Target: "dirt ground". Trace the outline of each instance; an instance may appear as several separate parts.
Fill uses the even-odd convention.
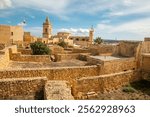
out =
[[[127,85],[129,86],[122,87],[121,89],[114,91],[110,93],[103,94],[99,94],[97,99],[100,100],[150,100],[150,81],[142,80],[143,81],[135,82],[134,83]]]
[[[40,63],[36,62],[19,62],[11,61],[7,67],[7,69],[16,69],[31,68],[46,68],[57,67],[61,67],[76,66],[85,66],[87,62],[86,61],[82,61],[78,60],[74,59],[76,60],[64,60],[60,62],[54,62],[48,63],[44,63],[40,62],[42,63],[38,62]]]

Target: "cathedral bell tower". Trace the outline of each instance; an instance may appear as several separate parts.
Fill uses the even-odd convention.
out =
[[[43,38],[51,38],[52,34],[52,26],[48,17],[46,17],[46,19],[44,23],[43,24]]]
[[[93,44],[94,38],[94,30],[93,25],[89,31],[89,40],[90,44]]]

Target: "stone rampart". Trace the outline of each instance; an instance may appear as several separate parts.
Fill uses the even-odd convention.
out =
[[[81,67],[72,67],[56,68],[48,68],[42,69],[44,68],[34,69],[36,68],[28,69],[22,69],[24,70],[20,69],[6,70],[0,70],[0,77],[1,79],[12,78],[30,77],[42,77],[44,76],[48,78],[48,80],[65,80],[70,82],[71,84],[73,80],[74,79],[80,77],[97,76],[98,74],[98,70],[100,70],[96,67],[98,66],[85,66]]]
[[[46,77],[39,77],[33,78],[29,77],[31,78],[11,78],[1,79],[0,82],[0,99],[14,99],[12,100],[21,99],[21,100],[24,99],[26,100],[27,99],[33,100],[36,99],[44,99],[44,89],[45,83],[47,79]]]
[[[79,94],[83,94],[83,97],[85,94],[85,97],[88,93],[93,92],[99,93],[99,92],[101,93],[110,92],[119,88],[122,86],[141,79],[141,76],[139,71],[129,70],[131,71],[122,72],[113,74],[103,75],[92,77],[88,77],[78,78],[74,80],[73,86],[72,90],[73,88],[73,93],[74,97],[79,98]]]
[[[150,79],[150,53],[144,53],[146,54],[142,54],[142,75],[143,79]]]

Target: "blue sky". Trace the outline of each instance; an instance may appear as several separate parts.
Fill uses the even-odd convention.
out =
[[[32,35],[41,36],[42,34],[42,24],[47,15],[52,23],[53,27],[53,34],[59,31],[67,31],[72,32],[73,35],[88,35],[88,30],[93,24],[95,31],[95,37],[99,36],[106,39],[141,40],[145,37],[150,37],[150,0],[0,0],[0,24],[15,25],[23,25],[25,31],[31,31]],[[26,26],[22,23],[26,19]]]

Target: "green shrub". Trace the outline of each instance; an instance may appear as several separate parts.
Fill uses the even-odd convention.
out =
[[[62,41],[58,43],[58,45],[64,48],[67,48],[68,46],[68,44],[66,42]]]
[[[97,37],[94,41],[96,44],[100,44],[104,41],[100,38],[102,37]]]
[[[132,93],[136,92],[136,89],[135,89],[129,85],[125,87],[123,87],[122,91],[125,92],[129,93],[127,92]]]
[[[32,54],[35,55],[47,55],[51,53],[51,51],[47,46],[47,45],[41,42],[34,42],[36,43],[31,43],[30,46],[32,50]]]

